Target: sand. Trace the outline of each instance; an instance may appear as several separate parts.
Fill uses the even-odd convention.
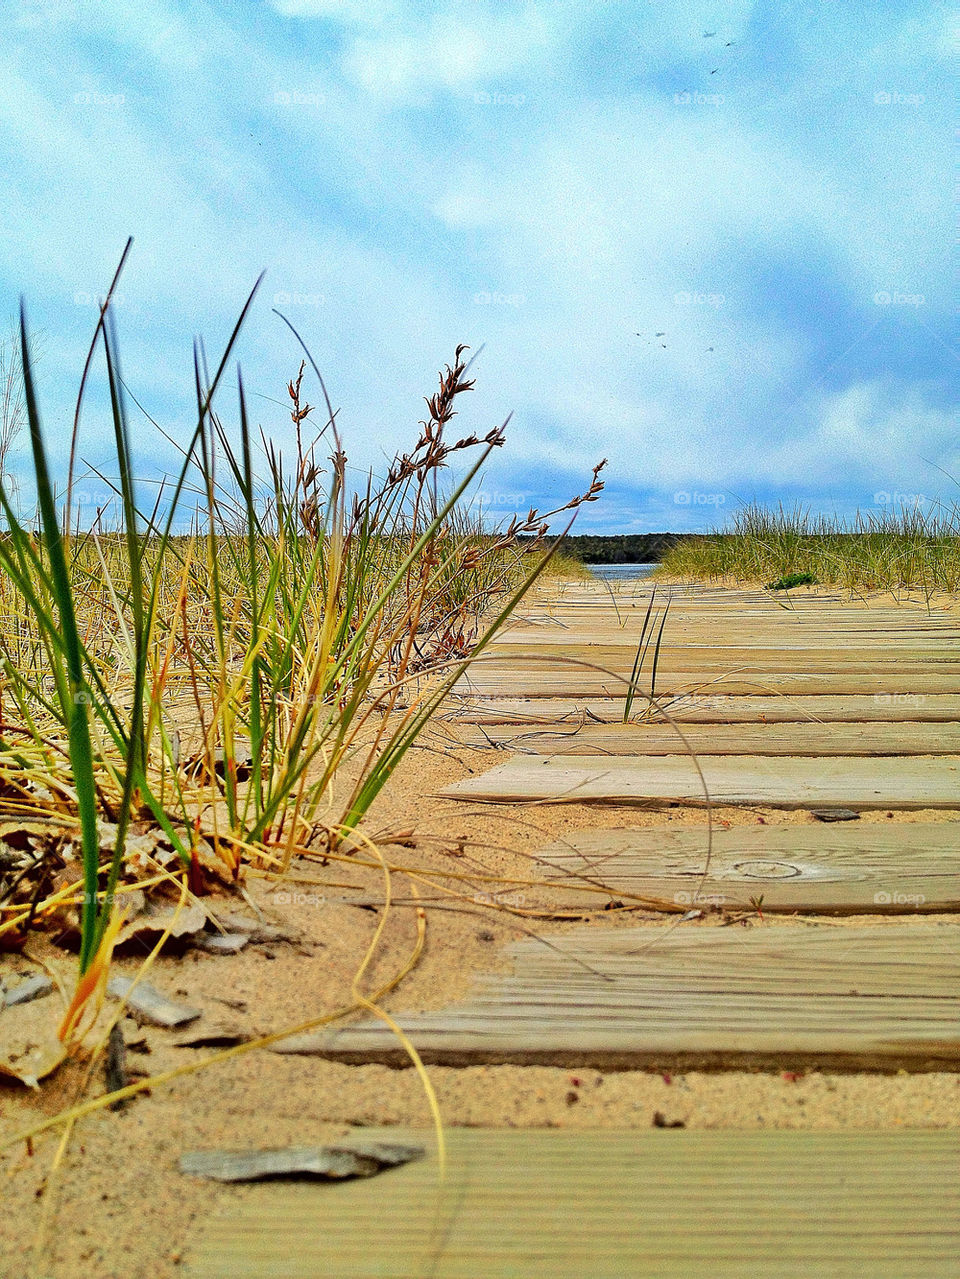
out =
[[[60,1141],[56,1130],[0,1151],[4,1212],[0,1218],[0,1276],[52,1279],[170,1279],[179,1273],[179,1261],[192,1231],[225,1195],[244,1195],[180,1176],[176,1166],[181,1152],[209,1146],[253,1146],[326,1141],[364,1124],[429,1125],[430,1113],[416,1072],[255,1051],[209,1067],[138,1096],[117,1112],[103,1110],[79,1122],[48,1196],[38,1197]],[[429,1069],[446,1125],[647,1128],[657,1114],[692,1128],[882,1129],[960,1127],[960,1074],[881,1074],[647,1073],[504,1066]],[[150,979],[161,991],[204,1009],[198,1027],[215,1026],[249,1035],[273,1032],[350,1002],[352,979],[383,914],[338,900],[349,894],[383,902],[384,873],[349,863],[298,863],[293,880],[281,887],[251,878],[248,892],[263,912],[295,938],[256,945],[230,957],[191,950],[157,960]],[[440,787],[500,762],[504,754],[455,750],[441,724],[406,759],[370,814],[369,831],[414,831],[413,846],[383,845],[386,858],[429,875],[444,870],[522,880],[536,877],[535,850],[585,827],[637,827],[668,821],[702,829],[703,812],[574,805],[475,807],[435,798]],[[530,932],[551,936],[582,924],[509,915],[481,899],[492,890],[479,880],[453,897],[418,881],[427,916],[426,946],[418,965],[382,1005],[394,1011],[441,1007],[463,995],[478,974],[505,968],[504,945]],[[74,1102],[82,1071],[70,1063],[35,1091],[0,1081],[0,1123],[7,1138]],[[396,872],[391,885],[398,904],[389,913],[380,948],[362,983],[370,991],[404,966],[417,939],[413,880]],[[146,1050],[128,1054],[129,1066],[153,1074],[213,1055],[214,1050],[175,1047],[176,1032],[128,1025],[125,1031]],[[714,818],[732,825],[812,822],[804,811],[717,809]],[[500,886],[528,910],[564,910],[562,891],[517,884]],[[71,982],[76,960],[40,937],[27,949]],[[670,921],[650,912],[598,913],[598,928]],[[957,819],[951,813],[864,814],[863,824]],[[740,927],[802,927],[803,922],[746,920]],[[117,972],[134,973],[139,961],[133,956],[117,960]],[[208,899],[208,905],[236,913],[243,902]],[[22,960],[3,956],[0,973],[25,967]],[[897,921],[862,916],[830,926]],[[35,1259],[29,1253],[41,1227],[45,1246]],[[88,1096],[104,1091],[99,1068]],[[693,926],[720,927],[715,916]],[[57,1017],[56,995],[44,1002]]]

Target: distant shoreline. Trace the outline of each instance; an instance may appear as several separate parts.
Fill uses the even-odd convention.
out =
[[[567,535],[562,544],[565,553],[585,564],[634,564],[659,562],[678,542],[700,539],[711,535],[700,533],[659,532],[644,534],[604,535]]]

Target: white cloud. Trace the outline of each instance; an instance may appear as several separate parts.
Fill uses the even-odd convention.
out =
[[[955,414],[932,407],[925,398],[923,386],[895,387],[881,381],[858,382],[841,391],[823,397],[812,408],[812,429],[769,454],[765,462],[771,481],[788,482],[805,477],[843,487],[857,486],[863,493],[875,490],[950,494],[951,482],[931,462],[960,478],[960,422]],[[810,459],[822,459],[813,469]]]
[[[5,303],[25,286],[71,381],[90,327],[71,299],[104,287],[127,233],[137,235],[121,316],[128,375],[154,406],[190,407],[190,331],[223,338],[261,265],[272,269],[242,350],[251,394],[277,395],[296,358],[290,338],[268,312],[275,292],[301,298],[286,308],[317,353],[360,463],[390,451],[423,413],[422,397],[458,340],[489,343],[463,426],[487,427],[515,408],[508,450],[497,462],[502,492],[525,487],[508,473],[582,477],[606,453],[621,484],[718,487],[868,476],[856,459],[891,470],[923,445],[937,461],[956,455],[934,374],[881,382],[848,362],[849,385],[825,400],[817,384],[824,372],[807,316],[791,315],[783,278],[757,286],[757,263],[811,250],[829,309],[834,291],[864,302],[851,342],[870,327],[878,288],[928,293],[923,319],[937,329],[936,221],[943,159],[937,100],[923,114],[883,113],[868,96],[896,70],[906,90],[920,73],[902,22],[882,37],[850,35],[859,18],[832,13],[831,40],[801,43],[799,67],[783,64],[783,100],[731,63],[720,106],[674,103],[667,73],[715,44],[701,33],[720,27],[705,4],[675,3],[637,14],[617,77],[583,52],[617,17],[617,6],[478,3],[467,8],[274,0],[273,10],[287,19],[318,18],[292,54],[287,23],[248,27],[230,10],[146,0],[132,12],[110,0],[89,12],[97,47],[62,25],[31,31],[31,59],[0,58],[0,115],[19,144],[6,155],[19,198],[6,208],[12,231],[0,251]],[[121,110],[77,111],[77,90],[125,95]],[[749,39],[750,3],[725,10],[726,38]],[[937,6],[913,24],[927,52],[943,21]],[[825,131],[814,120],[825,93],[846,95]],[[275,92],[301,93],[305,101],[276,106]],[[839,67],[854,65],[858,87],[848,91]],[[724,300],[679,305],[680,292]],[[284,413],[258,399],[266,424]],[[524,102],[483,102],[501,90]],[[145,432],[143,448],[163,448]]]

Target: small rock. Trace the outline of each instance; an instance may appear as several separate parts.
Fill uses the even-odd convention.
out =
[[[107,992],[109,996],[120,999],[128,996],[127,1006],[130,1013],[136,1020],[168,1028],[175,1028],[195,1020],[201,1016],[201,1011],[168,999],[153,987],[141,981],[130,994],[133,979],[117,976],[108,981]]]
[[[215,914],[216,922],[228,933],[237,933],[246,935],[251,943],[270,942],[286,942],[295,943],[301,941],[301,936],[298,932],[262,919],[240,914],[226,913],[217,910]]]
[[[482,930],[477,933],[477,939],[482,942],[492,942],[495,940],[495,936],[490,930]]]
[[[53,990],[53,981],[43,973],[33,973],[22,980],[16,985],[7,989],[0,999],[0,1006],[10,1007],[27,1003],[47,995]]]
[[[250,935],[239,933],[215,933],[211,934],[203,934],[197,937],[194,943],[198,948],[210,953],[221,954],[235,954],[244,948],[251,940]]]
[[[652,1126],[659,1128],[681,1129],[686,1127],[685,1121],[681,1120],[668,1120],[660,1110],[654,1112]]]
[[[850,809],[838,807],[836,808],[810,809],[810,814],[816,819],[823,822],[838,822],[860,820],[860,813]]]

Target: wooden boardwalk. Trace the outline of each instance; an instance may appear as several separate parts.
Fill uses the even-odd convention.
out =
[[[943,810],[943,822],[767,825],[716,830],[708,865],[706,829],[585,830],[539,852],[536,861],[546,879],[565,884],[564,902],[588,904],[570,885],[601,887],[614,899],[657,900],[703,911],[793,913],[915,915],[960,910],[960,623],[914,608],[866,608],[807,596],[782,609],[770,595],[741,592],[680,591],[672,601],[660,653],[664,684],[710,680],[707,690],[667,702],[686,741],[638,696],[625,724],[622,686],[597,696],[608,675],[568,665],[565,653],[611,662],[628,675],[650,595],[649,583],[618,596],[599,584],[573,587],[551,606],[534,608],[493,649],[494,659],[464,681],[452,727],[469,746],[489,745],[493,768],[446,788],[449,797],[500,804],[544,802],[703,807],[710,804],[791,809]],[[716,1065],[830,1062],[881,1068],[890,1063],[960,1067],[960,1007],[955,1000],[960,935],[954,925],[891,921],[878,932],[877,925],[817,926],[788,931],[770,923],[747,934],[687,925],[671,932],[594,930],[576,937],[577,955],[591,971],[558,961],[556,949],[517,950],[514,976],[488,983],[461,1007],[404,1021],[418,1047],[440,1059],[578,1061],[587,1058],[634,1065],[699,1060]],[[337,1050],[348,1053],[388,1041],[372,1023],[336,1037]],[[846,687],[843,695],[815,691],[818,679]],[[797,696],[771,694],[777,683]]]
[[[717,1279],[820,1279],[954,1279],[960,1247],[960,1138],[954,1133],[569,1132],[459,1129],[448,1131],[449,1169],[440,1186],[435,1159],[417,1161],[369,1180],[333,1185],[264,1185],[226,1192],[184,1258],[183,1272],[190,1279],[515,1279],[685,1279],[698,1274]],[[431,1134],[386,1129],[375,1136],[431,1146]]]
[[[514,758],[482,777],[473,777],[446,792],[465,799],[504,802],[577,800],[657,804],[704,803],[703,784],[688,755],[696,752],[712,799],[724,804],[960,809],[960,619],[914,607],[867,607],[809,595],[783,602],[769,593],[681,588],[672,593],[654,684],[651,655],[641,668],[632,707],[625,704],[640,634],[653,591],[647,582],[619,592],[599,582],[563,588],[557,600],[533,605],[460,683],[456,723],[465,745],[506,748]],[[531,755],[578,758],[535,761]],[[685,743],[667,718],[680,725]]]
[[[434,1011],[394,1015],[426,1062],[455,1066],[508,1063],[620,1069],[960,1070],[960,928],[942,915],[960,908],[960,623],[918,608],[873,608],[823,596],[778,601],[765,592],[678,590],[671,605],[653,707],[639,694],[624,726],[624,691],[650,592],[579,584],[530,607],[456,690],[445,727],[467,745],[489,747],[492,770],[447,789],[462,800],[704,805],[700,776],[660,708],[681,724],[715,803],[750,806],[941,810],[937,820],[823,825],[810,821],[715,830],[708,864],[706,825],[575,831],[537,853],[534,864],[567,904],[596,908],[598,885],[613,899],[658,899],[674,913],[655,925],[605,927],[605,918],[511,947],[512,969],[479,981],[461,1003]],[[260,1186],[227,1192],[183,1260],[193,1279],[434,1276],[438,1279],[660,1276],[923,1279],[955,1276],[960,1245],[960,1137],[955,1133],[453,1131],[448,1131],[451,1166],[441,1189],[434,1158],[387,1172],[375,1181],[331,1186]],[[273,1050],[358,1063],[410,1064],[396,1037],[379,1020],[364,1018],[350,1026],[283,1041]],[[714,909],[751,926],[726,928],[705,917]],[[652,692],[645,669],[638,689]]]

